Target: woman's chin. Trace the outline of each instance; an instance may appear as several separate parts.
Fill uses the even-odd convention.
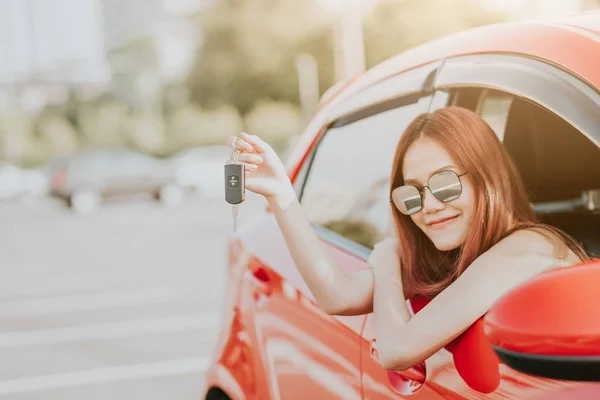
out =
[[[430,237],[430,239],[436,248],[441,251],[450,251],[455,249],[459,247],[463,244],[464,240],[461,236],[448,234],[446,235],[437,235],[434,237]]]

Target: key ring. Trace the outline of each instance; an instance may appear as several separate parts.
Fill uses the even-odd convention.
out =
[[[233,149],[234,153],[234,161],[237,162],[239,161],[238,157],[241,152],[241,151],[236,148],[236,143],[239,138],[240,137],[234,137],[232,144]]]

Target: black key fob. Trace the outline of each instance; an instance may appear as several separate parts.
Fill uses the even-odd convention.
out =
[[[242,203],[245,199],[245,166],[241,163],[231,162],[224,165],[225,188],[225,198],[228,203],[234,205]]]

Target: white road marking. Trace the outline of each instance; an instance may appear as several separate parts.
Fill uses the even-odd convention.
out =
[[[128,307],[171,302],[190,297],[190,292],[186,292],[170,288],[150,288],[132,291],[95,294],[75,295],[15,301],[10,301],[0,302],[0,318],[5,317],[16,317],[62,313],[90,310],[106,309],[118,307]]]
[[[167,333],[215,328],[219,327],[220,317],[219,313],[196,313],[160,318],[147,318],[114,323],[96,324],[68,327],[14,332],[0,334],[0,348],[71,342],[128,337],[142,335]]]
[[[0,395],[42,391],[54,389],[113,382],[117,382],[137,379],[159,377],[197,373],[203,373],[207,368],[210,361],[208,357],[201,357],[197,358],[180,359],[150,363],[138,364],[92,369],[63,373],[18,378],[0,381]]]
[[[0,301],[27,296],[32,297],[38,297],[51,296],[75,290],[85,293],[86,291],[101,290],[112,287],[113,289],[128,284],[131,289],[136,283],[131,278],[125,281],[123,277],[104,271],[101,273],[72,274],[67,277],[61,276],[62,277],[49,276],[40,279],[40,274],[29,273],[25,274],[21,272],[10,274],[10,271],[3,274],[2,282],[0,282]],[[11,268],[31,269],[31,267],[19,266],[11,266]]]

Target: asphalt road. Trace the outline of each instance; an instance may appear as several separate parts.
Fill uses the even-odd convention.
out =
[[[108,204],[92,216],[78,217],[56,202],[42,199],[0,204],[0,400],[158,399],[199,400],[204,389],[204,373],[219,326],[219,309],[223,293],[226,239],[232,228],[231,208],[221,198],[200,200],[190,198],[178,207],[167,209],[151,200],[131,199]],[[241,224],[251,219],[265,206],[262,198],[250,197],[240,212]]]

